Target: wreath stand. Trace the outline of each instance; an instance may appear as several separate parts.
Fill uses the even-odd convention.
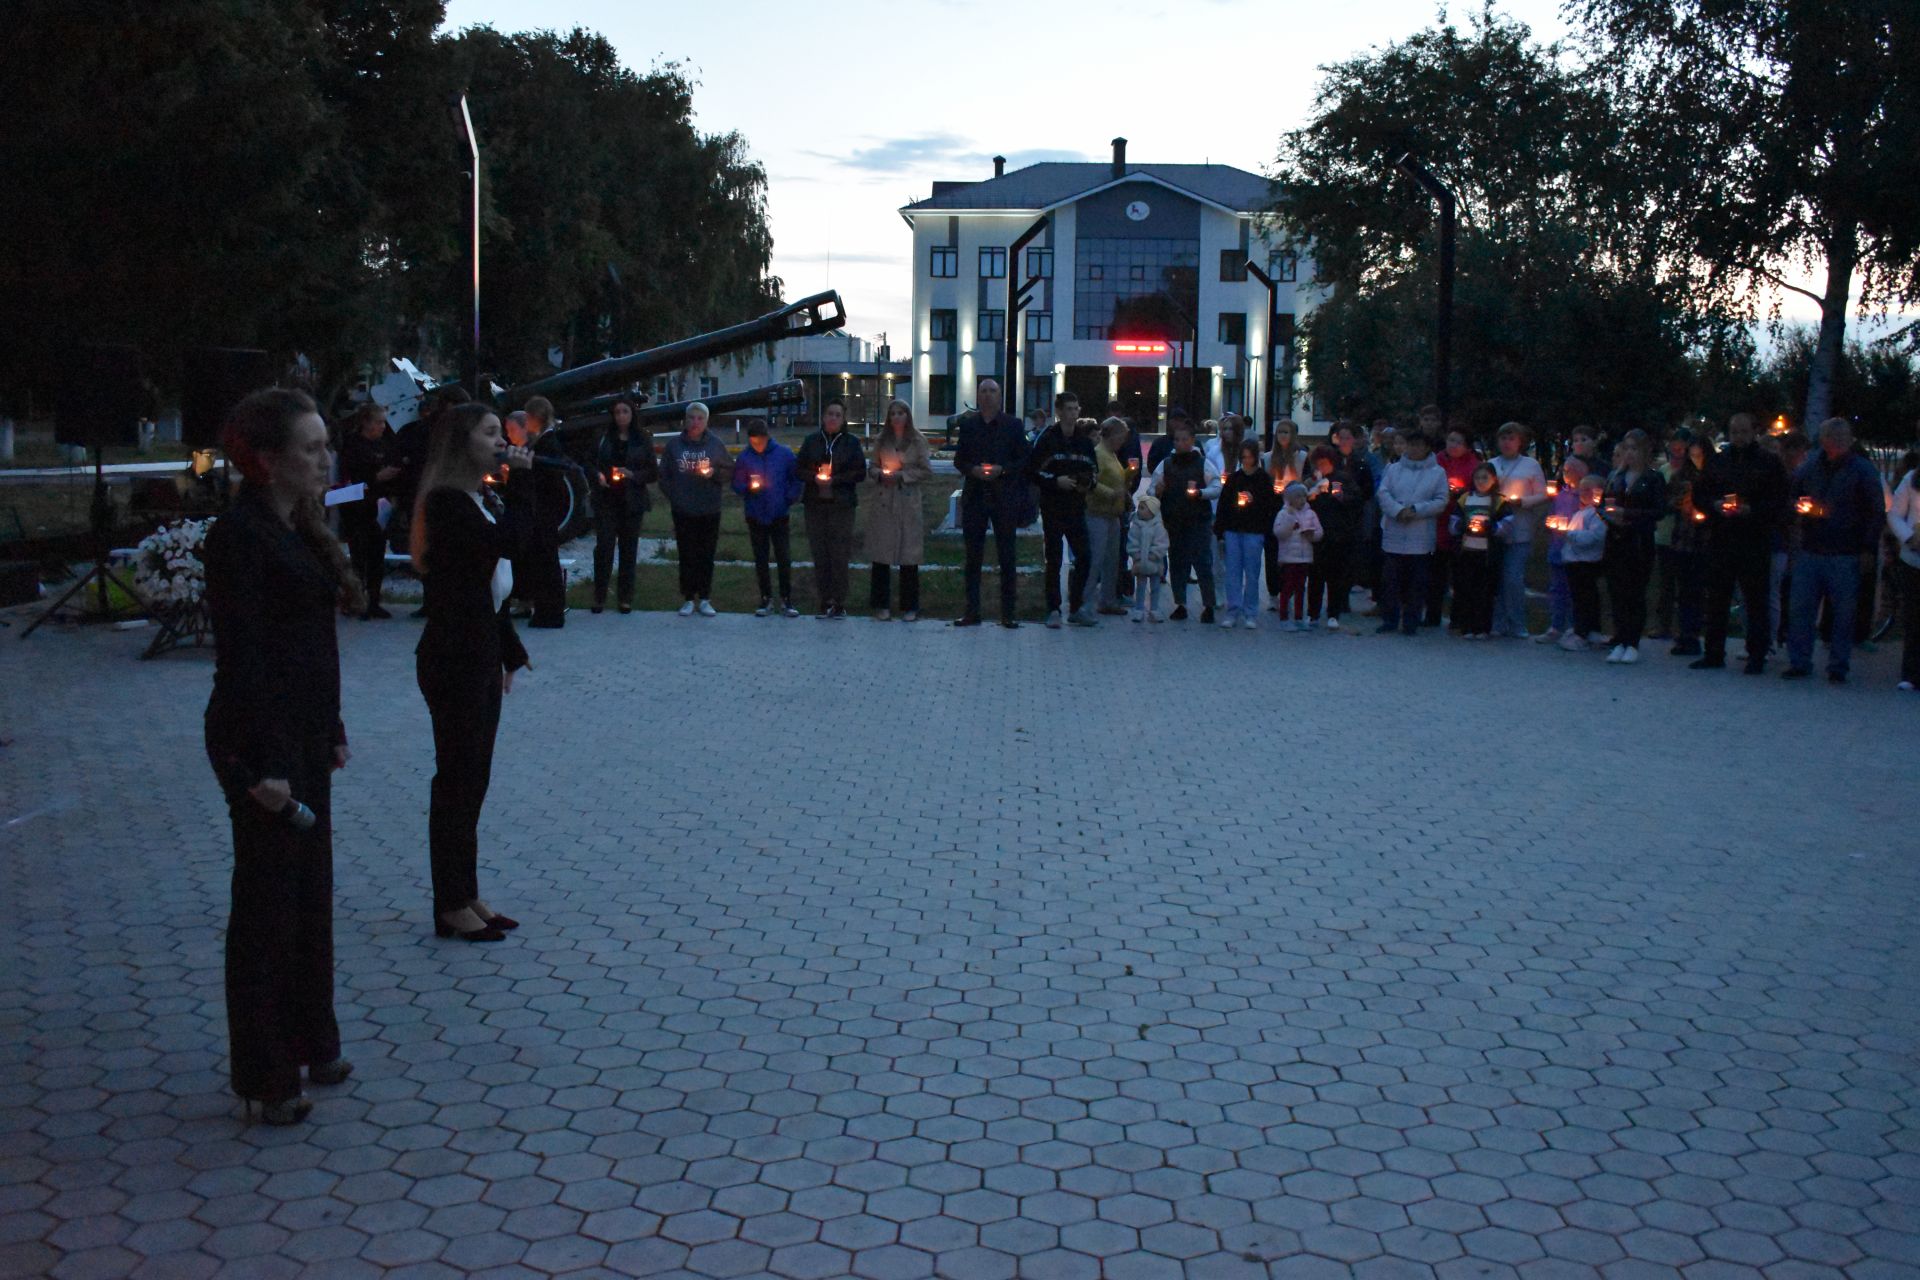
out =
[[[188,647],[199,648],[212,642],[211,620],[204,598],[194,603],[170,609],[149,606],[149,613],[159,624],[159,630],[141,656],[141,660],[149,660],[177,648]]]

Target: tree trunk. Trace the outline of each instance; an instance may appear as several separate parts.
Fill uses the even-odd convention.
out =
[[[1855,224],[1849,223],[1834,232],[1826,244],[1827,281],[1821,306],[1822,313],[1818,338],[1811,365],[1803,429],[1811,437],[1831,414],[1832,391],[1843,349],[1851,281],[1857,264],[1858,248],[1858,230]]]

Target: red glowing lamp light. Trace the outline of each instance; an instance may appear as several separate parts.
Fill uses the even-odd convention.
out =
[[[1152,354],[1159,355],[1168,353],[1169,347],[1165,341],[1117,341],[1112,344],[1115,354],[1129,355]]]

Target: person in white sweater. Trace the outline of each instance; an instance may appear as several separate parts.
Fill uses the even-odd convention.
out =
[[[1425,609],[1428,574],[1436,543],[1436,523],[1449,502],[1448,475],[1431,457],[1432,442],[1425,433],[1417,429],[1400,434],[1401,457],[1388,465],[1375,495],[1379,506],[1383,560],[1378,633],[1386,634],[1398,629],[1407,636],[1416,634]]]
[[[1602,637],[1600,584],[1607,529],[1599,507],[1607,485],[1604,477],[1591,473],[1580,481],[1577,508],[1568,515],[1548,517],[1563,522],[1555,531],[1562,534],[1562,564],[1566,571],[1572,600],[1572,626],[1557,640],[1560,648],[1574,652],[1587,651]]]
[[[1531,436],[1528,428],[1516,421],[1502,424],[1497,433],[1498,454],[1492,459],[1500,490],[1513,513],[1505,540],[1507,546],[1501,558],[1494,613],[1493,635],[1528,639],[1528,620],[1526,602],[1526,575],[1534,531],[1541,515],[1540,509],[1550,502],[1544,473],[1538,462],[1523,452]]]
[[[1920,488],[1916,488],[1916,477],[1920,477],[1920,469],[1908,471],[1895,489],[1889,502],[1886,520],[1887,529],[1899,546],[1899,560],[1893,567],[1900,586],[1901,623],[1903,642],[1899,690],[1909,692],[1920,691]]]
[[[1285,485],[1282,507],[1276,514],[1272,527],[1275,561],[1279,568],[1276,585],[1272,593],[1277,614],[1283,627],[1298,632],[1310,631],[1311,625],[1306,616],[1306,584],[1313,557],[1313,545],[1323,534],[1316,514],[1308,504],[1305,484],[1296,481]]]

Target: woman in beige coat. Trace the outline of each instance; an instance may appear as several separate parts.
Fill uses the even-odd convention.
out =
[[[899,566],[901,620],[916,621],[919,608],[919,567],[923,561],[925,536],[922,486],[932,478],[930,443],[914,424],[911,407],[896,398],[888,405],[887,420],[873,446],[873,463],[868,476],[873,491],[865,504],[865,545],[871,568],[870,604],[874,620],[885,621],[892,617],[890,583],[893,566]]]

